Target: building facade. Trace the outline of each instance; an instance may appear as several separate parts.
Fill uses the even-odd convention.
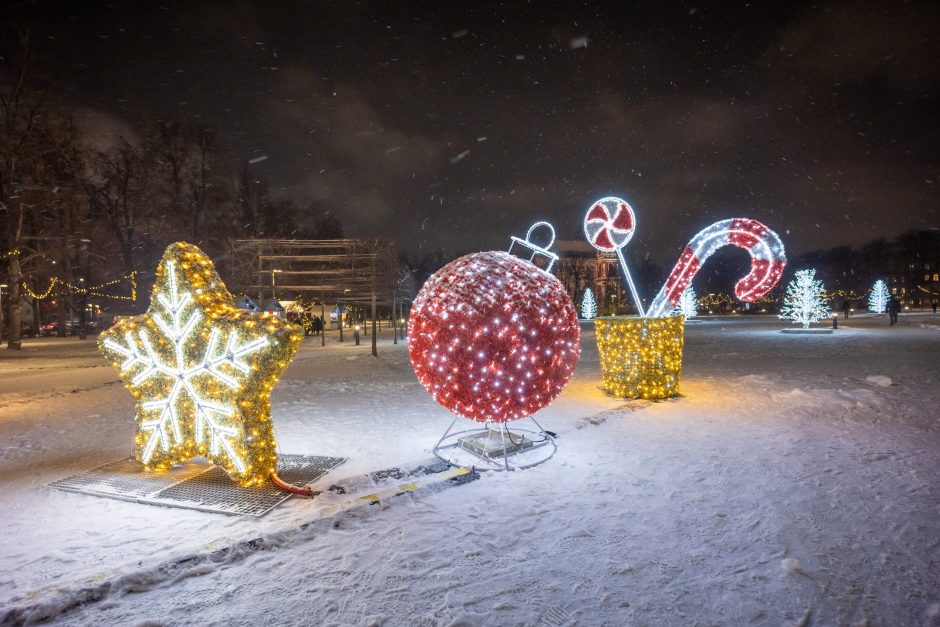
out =
[[[627,313],[630,303],[620,276],[619,263],[616,254],[600,252],[584,240],[556,240],[553,250],[559,257],[553,271],[565,287],[576,306],[580,306],[586,288],[590,287],[594,292],[597,304],[597,315],[609,315]]]

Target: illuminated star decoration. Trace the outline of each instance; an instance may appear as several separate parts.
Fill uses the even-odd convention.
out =
[[[196,246],[181,242],[168,246],[159,265],[147,314],[122,319],[100,336],[99,347],[119,371],[121,380],[136,399],[136,456],[146,470],[161,470],[199,455],[224,468],[234,480],[245,486],[266,483],[277,468],[276,445],[270,415],[269,393],[294,356],[303,336],[299,328],[276,317],[236,308],[233,298],[216,272],[212,261]]]

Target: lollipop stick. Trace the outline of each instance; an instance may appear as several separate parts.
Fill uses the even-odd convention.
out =
[[[639,297],[628,267],[622,251],[622,247],[618,247],[616,251],[621,267],[629,288],[640,317],[645,317],[642,303]]]

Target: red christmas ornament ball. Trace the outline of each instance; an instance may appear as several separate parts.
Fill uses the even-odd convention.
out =
[[[410,358],[418,379],[437,402],[455,414],[479,422],[491,421],[500,423],[525,417],[548,405],[563,389],[574,372],[580,353],[580,330],[575,307],[560,281],[535,265],[503,252],[482,252],[464,256],[446,265],[429,278],[420,291],[411,309],[408,327]]]

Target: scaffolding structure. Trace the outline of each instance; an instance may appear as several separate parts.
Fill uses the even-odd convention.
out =
[[[320,305],[321,315],[325,322],[325,305],[353,306],[358,321],[367,308],[371,310],[373,352],[375,352],[375,334],[379,308],[390,312],[396,344],[398,340],[400,320],[404,318],[403,302],[410,299],[401,293],[396,244],[385,240],[341,239],[321,240],[248,239],[236,241],[241,255],[254,260],[250,284],[245,288],[246,294],[256,294],[260,303],[265,302],[265,294],[270,294],[270,300],[292,298]],[[338,327],[341,342],[344,336],[341,323]]]

